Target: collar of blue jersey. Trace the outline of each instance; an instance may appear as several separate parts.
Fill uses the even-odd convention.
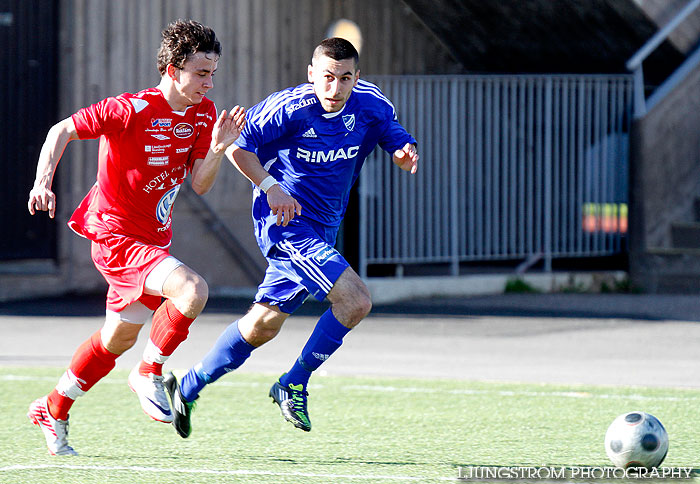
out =
[[[322,116],[327,119],[331,119],[339,115],[343,112],[347,105],[347,101],[346,103],[339,111],[335,112],[328,113],[324,113]]]

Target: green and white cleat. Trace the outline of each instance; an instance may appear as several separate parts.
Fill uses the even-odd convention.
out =
[[[173,415],[173,424],[178,434],[183,438],[188,438],[191,434],[191,416],[193,411],[196,406],[196,400],[192,402],[185,401],[180,392],[180,387],[174,374],[170,371],[164,378],[164,384],[171,398]]]
[[[284,418],[298,428],[307,432],[311,430],[311,424],[308,413],[307,406],[307,401],[308,393],[301,384],[297,385],[290,384],[288,387],[283,386],[279,380],[272,385],[269,395],[279,406]]]

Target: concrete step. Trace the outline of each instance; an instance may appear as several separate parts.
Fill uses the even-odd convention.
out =
[[[700,249],[686,248],[650,248],[635,264],[643,270],[649,276],[644,288],[645,292],[667,294],[700,294]]]
[[[675,248],[700,249],[700,222],[675,222],[671,224],[671,244]]]

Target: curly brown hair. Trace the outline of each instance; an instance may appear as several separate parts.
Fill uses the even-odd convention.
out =
[[[182,69],[188,56],[192,55],[198,52],[212,53],[221,56],[221,46],[214,31],[210,28],[192,20],[184,20],[180,19],[169,24],[161,33],[162,40],[157,57],[157,66],[160,74],[164,75],[169,64]]]

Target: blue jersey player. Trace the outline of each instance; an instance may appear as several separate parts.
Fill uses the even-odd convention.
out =
[[[345,213],[351,188],[367,156],[377,145],[393,154],[393,162],[405,171],[416,173],[418,157],[415,139],[399,124],[393,106],[377,87],[359,79],[358,53],[349,41],[330,37],[315,49],[308,71],[309,83],[275,93],[250,109],[246,126],[236,143],[227,154],[234,164],[254,185],[252,210],[257,241],[269,265],[251,308],[242,318],[227,327],[208,354],[188,371],[179,384],[171,373],[165,379],[174,405],[174,425],[179,435],[186,439],[191,433],[190,419],[194,401],[205,386],[240,366],[254,350],[277,335],[287,317],[300,307],[310,294],[319,300],[329,299],[331,306],[320,318],[296,362],[271,388],[270,396],[280,407],[283,416],[295,426],[305,431],[312,429],[307,408],[307,385],[311,374],[339,348],[345,335],[369,313],[372,302],[367,287],[334,246],[339,226]]]

